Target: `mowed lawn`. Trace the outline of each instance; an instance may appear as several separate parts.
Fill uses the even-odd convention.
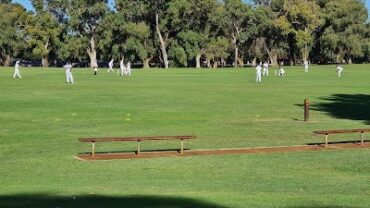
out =
[[[324,138],[313,135],[313,130],[357,128],[370,128],[370,65],[345,65],[341,79],[335,76],[335,66],[311,66],[308,73],[303,73],[303,67],[285,67],[287,76],[283,77],[274,76],[274,68],[270,69],[270,77],[262,77],[262,84],[255,84],[255,68],[237,69],[207,69],[133,70],[133,77],[123,78],[102,68],[95,77],[89,69],[75,69],[73,73],[75,84],[66,84],[64,69],[21,68],[22,79],[12,79],[13,68],[0,68],[0,207],[22,208],[79,207],[100,208],[106,207],[143,208],[210,208],[214,207],[229,208],[261,207],[308,208],[365,208],[370,206],[370,149],[365,149],[269,154],[179,157],[106,161],[80,161],[73,158],[76,154],[90,151],[90,145],[78,142],[79,137],[137,136],[194,134],[199,139],[185,143],[187,149],[211,149],[298,145],[321,142]],[[135,151],[136,143],[97,144],[97,151]],[[177,141],[163,142],[142,142],[142,150],[176,149],[179,145]],[[311,106],[310,123],[303,122],[303,102],[305,98],[310,99]],[[357,134],[330,137],[338,141],[357,140]]]

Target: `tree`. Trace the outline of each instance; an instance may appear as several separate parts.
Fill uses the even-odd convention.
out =
[[[368,18],[366,8],[361,0],[327,0],[323,5],[323,12],[325,21],[323,24],[323,33],[320,39],[322,54],[328,59],[334,60],[338,63],[345,59],[348,63],[352,63],[352,58],[365,55],[363,49],[367,45],[366,26],[366,22]]]
[[[21,5],[17,4],[12,4],[8,2],[2,2],[0,5],[0,13],[3,15],[0,19],[0,63],[6,66],[9,65],[13,57],[21,55],[26,50],[24,39],[28,38],[24,34],[24,30],[28,20],[30,19],[30,14],[26,12],[26,11]]]
[[[70,1],[68,8],[68,15],[70,19],[69,24],[71,32],[69,31],[72,36],[74,36],[74,39],[80,39],[76,42],[83,42],[85,46],[85,49],[89,57],[91,67],[97,60],[97,46],[99,41],[105,38],[100,34],[102,34],[101,27],[102,20],[104,16],[108,11],[107,0],[79,0],[77,1]]]
[[[224,5],[225,9],[225,16],[224,18],[228,20],[229,24],[226,28],[226,34],[231,40],[234,50],[234,67],[238,67],[240,61],[239,56],[240,49],[241,45],[247,41],[254,35],[257,33],[257,26],[253,22],[253,11],[251,6],[246,4],[240,0],[226,0]]]
[[[26,27],[26,31],[28,38],[28,44],[32,51],[32,57],[38,58],[42,58],[42,67],[49,67],[49,55],[52,49],[56,50],[56,46],[59,45],[60,41],[59,39],[62,31],[61,25],[58,21],[57,17],[53,16],[48,7],[48,2],[43,0],[32,0],[32,3],[35,9],[35,13],[33,16],[32,20]]]
[[[118,50],[125,51],[129,59],[133,60],[137,57],[142,62],[144,68],[150,68],[149,63],[153,58],[155,54],[154,41],[156,39],[154,31],[151,28],[149,4],[147,2],[138,0],[116,0],[117,13],[114,15],[117,17],[118,21],[115,22],[115,36],[114,40],[118,40],[114,45],[116,54]]]

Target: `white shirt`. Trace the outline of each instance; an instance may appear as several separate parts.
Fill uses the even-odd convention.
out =
[[[15,66],[15,70],[18,71],[19,69],[19,63],[16,63]]]
[[[263,64],[264,68],[268,68],[269,64],[268,66],[268,63],[265,63]]]
[[[256,72],[259,73],[261,73],[262,68],[259,64],[256,68]]]
[[[67,72],[71,72],[72,65],[70,64],[65,65],[64,67],[66,71]]]
[[[113,61],[112,59],[109,63],[109,67],[112,68],[113,66]]]

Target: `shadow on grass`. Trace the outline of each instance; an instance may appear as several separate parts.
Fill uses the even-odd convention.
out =
[[[89,208],[194,208],[227,208],[227,207],[195,199],[178,197],[156,196],[100,196],[96,195],[78,196],[54,196],[43,194],[20,194],[16,195],[0,196],[0,207],[13,208]]]
[[[363,121],[366,125],[370,125],[370,95],[364,94],[335,94],[328,97],[321,98],[322,103],[317,103],[310,106],[312,110],[324,112],[331,116],[335,118],[344,119]]]

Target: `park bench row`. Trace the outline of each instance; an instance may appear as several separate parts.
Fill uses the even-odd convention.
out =
[[[179,151],[181,155],[184,151],[184,142],[185,140],[196,139],[196,136],[192,136],[187,135],[183,136],[157,136],[137,137],[125,137],[105,138],[80,138],[78,141],[91,143],[92,147],[91,146],[91,151],[92,157],[95,157],[96,148],[95,144],[101,142],[129,142],[136,141],[137,143],[137,149],[136,154],[140,156],[141,148],[141,142],[146,141],[177,140],[181,141],[180,142],[180,149]]]

